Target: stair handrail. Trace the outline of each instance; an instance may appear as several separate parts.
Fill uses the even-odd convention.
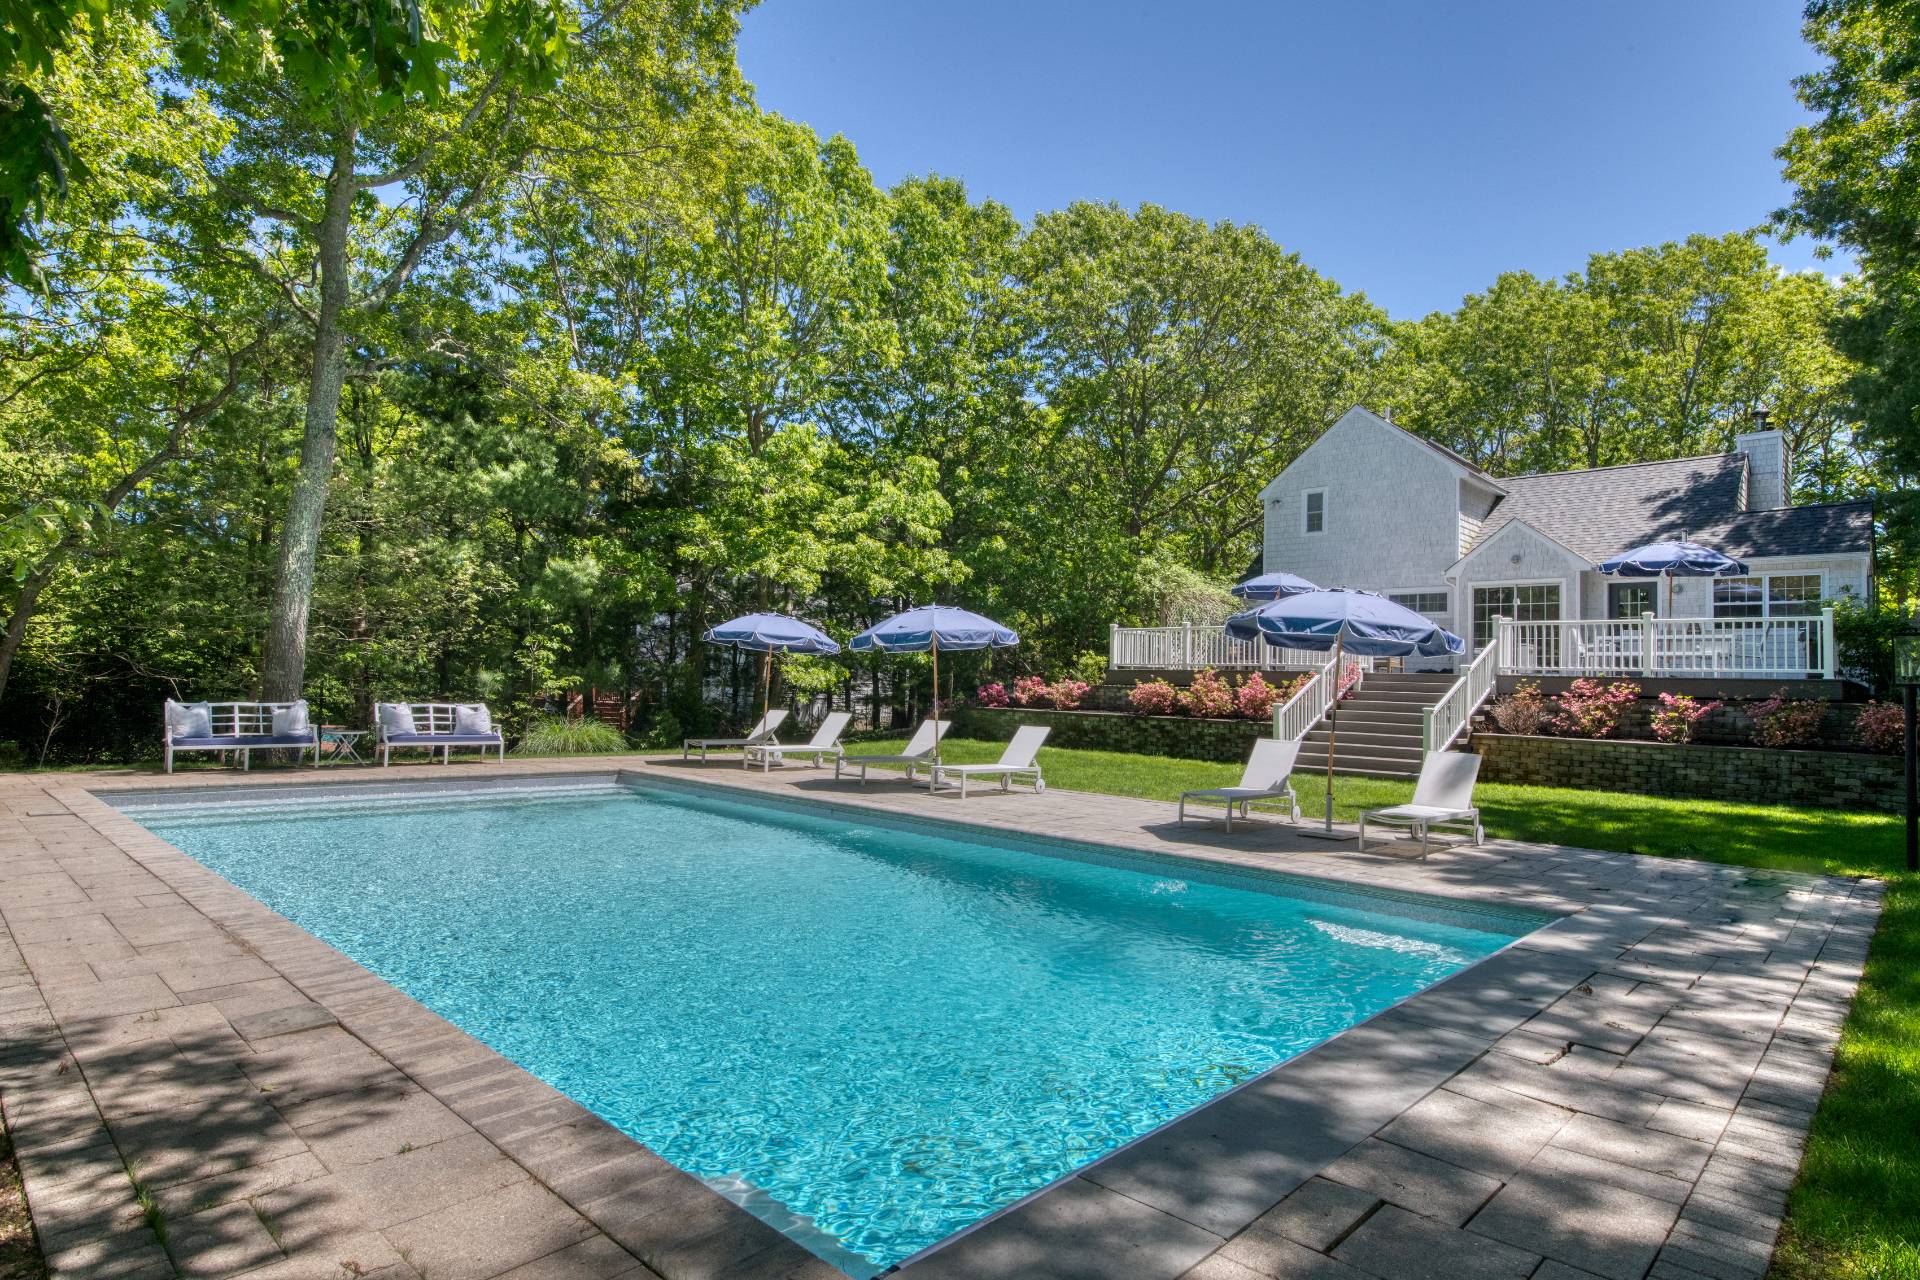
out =
[[[1326,662],[1316,670],[1284,704],[1277,705],[1273,711],[1273,736],[1281,741],[1293,741],[1302,738],[1322,719],[1337,697],[1337,678],[1334,672],[1336,659],[1330,655]]]
[[[1494,689],[1499,649],[1497,645],[1489,645],[1481,651],[1435,704],[1423,709],[1423,753],[1447,749],[1468,725],[1474,712]]]

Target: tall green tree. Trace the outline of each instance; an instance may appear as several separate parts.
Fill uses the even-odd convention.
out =
[[[1779,217],[1784,228],[1830,239],[1854,251],[1868,288],[1853,296],[1832,327],[1838,346],[1858,364],[1849,389],[1868,441],[1889,475],[1882,502],[1891,532],[1911,558],[1920,544],[1920,506],[1913,487],[1920,476],[1920,4],[1912,0],[1817,0],[1807,6],[1804,35],[1827,62],[1795,82],[1799,99],[1818,119],[1793,131],[1778,154],[1797,195]]]

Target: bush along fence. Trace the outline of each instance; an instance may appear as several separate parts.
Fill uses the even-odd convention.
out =
[[[1735,746],[1749,745],[1776,749],[1897,754],[1902,748],[1901,708],[1889,703],[1849,704],[1791,697],[1785,689],[1766,699],[1741,702],[1702,700],[1689,695],[1664,693],[1655,698],[1643,697],[1639,686],[1631,682],[1581,679],[1557,696],[1548,696],[1528,682],[1486,707],[1478,728],[1512,735]]]
[[[1236,762],[1244,761],[1255,740],[1270,735],[1273,709],[1291,696],[1304,676],[1271,680],[1258,672],[1234,682],[1212,670],[1202,670],[1183,689],[1161,680],[1142,681],[1121,694],[1111,686],[1094,688],[1072,677],[1049,683],[1036,677],[1020,677],[1009,687],[999,683],[984,686],[953,710],[956,734],[1004,742],[1020,724],[1046,724],[1052,729],[1049,745]],[[1091,696],[1109,709],[1095,710],[1084,705]]]

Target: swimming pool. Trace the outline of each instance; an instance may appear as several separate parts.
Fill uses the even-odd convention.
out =
[[[472,790],[317,788],[223,800],[163,796],[117,802],[158,835],[854,1276],[871,1276],[1508,944],[1546,918],[1333,887],[1324,882],[1053,843],[1019,844],[950,825],[914,824],[611,778],[584,784]]]

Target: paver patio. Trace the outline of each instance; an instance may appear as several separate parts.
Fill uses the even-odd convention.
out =
[[[858,788],[803,769],[771,774],[624,758],[348,773],[0,775],[0,1095],[43,1248],[57,1276],[462,1277],[826,1280],[840,1273],[138,826],[92,792],[166,786],[419,785],[628,769],[634,777],[760,792],[1550,911],[1566,918],[1042,1192],[902,1268],[903,1276],[1243,1280],[1261,1277],[1732,1279],[1762,1275],[1880,908],[1880,884],[1505,842],[1436,852],[1429,861],[1301,839],[1283,824],[1176,830],[1168,804],[1062,792],[934,798],[893,781]]]

